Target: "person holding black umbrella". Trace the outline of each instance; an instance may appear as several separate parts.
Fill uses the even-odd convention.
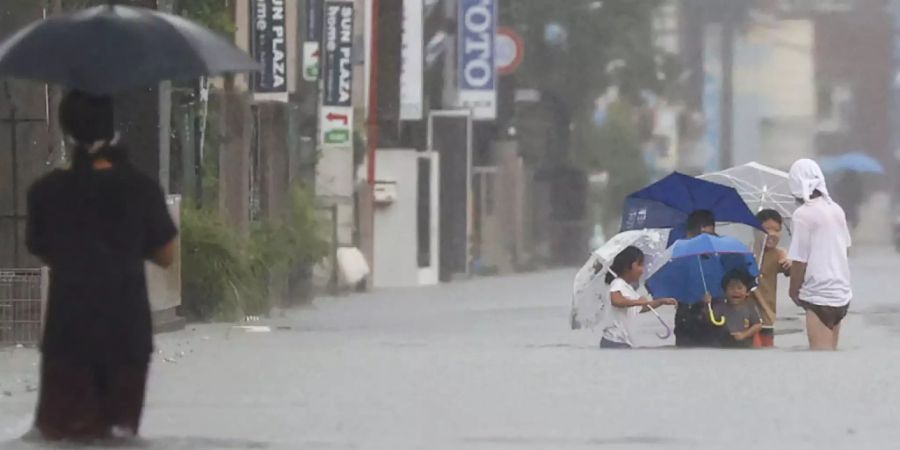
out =
[[[72,168],[52,172],[37,181],[28,193],[27,245],[30,250],[50,267],[50,286],[44,333],[41,345],[41,380],[35,427],[42,437],[51,440],[90,440],[137,435],[142,410],[149,361],[152,351],[152,323],[145,276],[145,259],[166,268],[173,262],[176,228],[168,212],[163,192],[157,183],[134,168],[128,161],[124,149],[116,145],[111,98],[75,92],[66,95],[60,105],[60,122],[64,132],[74,145]]]
[[[14,33],[0,45],[0,76],[53,83],[71,89],[60,105],[60,124],[74,147],[71,169],[54,171],[37,181],[29,191],[27,237],[28,249],[50,267],[50,288],[41,351],[41,382],[35,424],[36,433],[48,439],[90,440],[138,434],[152,344],[152,328],[144,265],[147,259],[165,268],[173,262],[176,231],[159,184],[137,171],[128,161],[124,148],[118,146],[114,128],[112,95],[131,89],[152,86],[162,81],[258,71],[262,65],[221,36],[187,19],[148,9],[122,6],[110,4],[40,20]]]

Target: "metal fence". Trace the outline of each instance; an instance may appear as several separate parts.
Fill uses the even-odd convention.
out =
[[[46,290],[46,272],[39,269],[16,269],[12,270],[0,269],[0,347],[16,345],[31,346],[37,345],[41,336],[43,313],[43,308]]]

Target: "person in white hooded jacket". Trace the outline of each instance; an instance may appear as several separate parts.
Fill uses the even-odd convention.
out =
[[[788,257],[793,261],[791,269],[790,298],[807,311],[806,320],[809,343],[812,350],[837,350],[842,320],[846,316],[852,296],[848,255],[851,239],[844,210],[830,197],[823,174],[817,163],[808,159],[800,159],[791,166],[789,183],[792,194],[803,204],[793,213],[793,235]]]

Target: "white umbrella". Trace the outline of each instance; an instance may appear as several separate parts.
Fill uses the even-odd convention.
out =
[[[650,229],[648,230],[636,230],[619,233],[593,252],[585,264],[577,273],[574,280],[570,319],[571,329],[593,328],[602,323],[609,304],[609,289],[605,282],[605,278],[616,255],[629,246],[634,246],[644,251],[646,272],[654,273],[665,258],[660,258],[666,251],[669,229]],[[668,327],[660,317],[660,321],[666,327],[667,333],[664,338],[668,337]]]
[[[754,162],[753,162],[716,172],[700,175],[698,178],[735,188],[750,209],[755,213],[765,209],[773,209],[779,212],[785,219],[789,220],[797,206],[789,187],[789,175],[785,172]]]
[[[787,230],[791,232],[791,218],[798,205],[790,190],[788,173],[754,162],[753,162],[716,172],[700,175],[698,178],[732,187],[736,189],[751,211],[758,212],[764,209],[772,209],[779,212],[784,219]],[[764,240],[760,245],[759,253],[757,259],[761,266],[763,258]]]

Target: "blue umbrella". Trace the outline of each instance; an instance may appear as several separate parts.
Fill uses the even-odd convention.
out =
[[[674,228],[670,234],[670,244],[685,236],[686,217],[695,210],[710,210],[718,222],[740,223],[761,229],[761,225],[739,194],[734,188],[675,172],[643,189],[633,193],[626,198],[622,221],[622,231],[651,228]]]
[[[843,171],[847,171],[863,173],[869,173],[884,174],[885,170],[883,166],[879,161],[867,154],[862,152],[853,152],[835,156],[826,157],[821,159],[820,166],[824,173],[833,173]]]
[[[681,303],[692,304],[703,300],[706,293],[710,293],[713,298],[724,298],[725,294],[721,286],[722,279],[731,270],[744,270],[754,277],[758,276],[758,268],[752,252],[746,245],[734,238],[703,234],[692,239],[678,241],[672,246],[670,260],[655,273],[650,274],[646,284],[651,293],[658,298],[668,297],[677,299]]]

